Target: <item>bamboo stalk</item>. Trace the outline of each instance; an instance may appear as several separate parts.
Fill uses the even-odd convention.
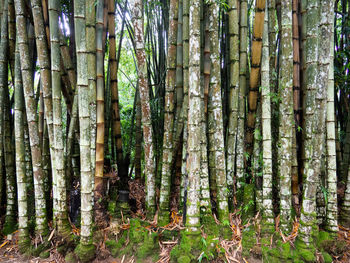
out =
[[[257,103],[259,92],[260,66],[261,62],[262,42],[263,25],[265,10],[265,0],[256,0],[255,13],[253,29],[253,35],[251,57],[251,69],[249,81],[248,104],[248,112],[246,124],[247,125],[246,140],[246,149],[249,156],[251,156],[253,149],[254,132],[256,115]]]
[[[164,133],[163,138],[162,161],[162,166],[161,183],[159,204],[160,208],[160,218],[161,224],[167,224],[169,221],[169,209],[170,193],[172,169],[172,165],[174,157],[173,153],[174,135],[173,131],[174,127],[175,96],[176,72],[176,58],[177,38],[178,4],[178,0],[171,0],[169,8],[169,21],[168,38],[169,44],[167,52],[167,72],[165,88],[164,120]]]
[[[91,131],[90,118],[90,112],[89,108],[90,100],[88,82],[87,54],[86,23],[86,4],[84,0],[75,1],[74,8],[74,16],[75,32],[76,46],[77,68],[77,79],[78,101],[80,135],[79,146],[80,144],[80,162],[81,184],[81,234],[80,245],[84,247],[90,245],[92,240],[92,194],[93,186],[92,188],[93,176],[91,169],[91,151],[90,146],[91,142],[90,131]]]
[[[145,160],[146,191],[146,204],[148,217],[152,218],[155,212],[155,175],[154,152],[154,147],[152,133],[153,133],[152,128],[151,111],[150,106],[149,89],[147,75],[146,59],[143,29],[143,5],[141,0],[134,0],[132,7],[132,16],[134,27],[134,33],[138,73],[139,81],[138,79],[140,94],[142,115],[143,133],[144,142]]]
[[[29,135],[31,150],[33,171],[34,177],[35,199],[36,229],[38,235],[47,235],[48,228],[46,221],[46,210],[43,185],[42,158],[39,137],[36,107],[36,103],[33,92],[33,74],[28,42],[28,37],[26,27],[26,21],[24,4],[22,0],[15,0],[16,18],[16,26],[18,34],[18,42],[21,60],[21,69],[25,98],[27,121],[28,121]]]
[[[64,146],[62,125],[63,119],[62,121],[61,92],[61,80],[60,69],[61,71],[59,28],[58,18],[60,6],[58,0],[50,0],[49,3],[50,36],[51,56],[51,76],[53,121],[54,141],[55,167],[54,165],[57,191],[57,202],[55,218],[57,221],[58,234],[66,239],[70,233],[70,225],[68,224],[66,186],[65,160],[64,151]],[[42,27],[42,33],[44,36],[44,27]],[[37,1],[39,6],[41,1]]]
[[[14,119],[15,144],[16,148],[15,150],[16,156],[16,173],[18,196],[18,217],[19,239],[18,244],[20,253],[25,253],[30,243],[28,228],[28,219],[27,180],[26,171],[25,156],[24,133],[24,116],[25,114],[23,89],[21,76],[20,59],[18,47],[17,43],[15,53],[15,66],[14,71],[15,75],[15,90]]]

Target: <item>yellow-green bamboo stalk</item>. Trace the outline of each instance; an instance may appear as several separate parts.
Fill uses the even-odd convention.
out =
[[[95,177],[95,184],[94,188],[95,194],[95,213],[97,217],[98,217],[102,207],[100,203],[103,197],[104,193],[103,177],[104,161],[104,138],[105,134],[104,101],[104,78],[104,58],[102,38],[103,32],[103,0],[98,0],[96,7],[96,77],[97,99],[97,111],[96,120],[97,124],[96,141],[96,154]]]
[[[255,13],[253,28],[252,50],[251,53],[251,69],[249,81],[248,106],[248,113],[246,122],[247,126],[246,139],[245,138],[246,143],[247,155],[251,156],[253,148],[254,135],[255,121],[255,117],[257,106],[257,102],[259,94],[259,82],[261,58],[262,46],[262,41],[263,25],[265,10],[265,0],[256,0]]]
[[[229,114],[228,118],[227,139],[226,145],[227,149],[227,184],[231,194],[233,190],[235,173],[236,151],[237,132],[238,124],[239,96],[239,57],[240,59],[239,51],[239,30],[238,1],[236,0],[231,0],[228,2],[229,6],[228,14],[229,22],[229,70],[230,74],[229,87],[228,110]]]

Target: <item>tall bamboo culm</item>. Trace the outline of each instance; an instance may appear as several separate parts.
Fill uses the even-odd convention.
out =
[[[278,172],[280,180],[280,193],[281,227],[288,233],[291,229],[291,209],[292,205],[291,192],[292,166],[292,159],[293,153],[292,149],[293,141],[294,118],[293,97],[293,51],[292,28],[292,0],[287,0],[281,2],[281,35],[283,36],[281,39],[281,58],[279,78],[279,86],[278,90],[281,101],[279,108],[280,119],[279,132],[279,154]]]
[[[15,67],[14,71],[15,77],[15,89],[14,94],[15,98],[14,105],[14,124],[16,155],[16,175],[17,181],[18,199],[18,218],[19,238],[18,243],[20,252],[25,253],[30,244],[29,234],[28,229],[28,216],[27,185],[26,167],[25,158],[24,131],[24,113],[25,115],[24,100],[23,89],[21,76],[20,61],[18,46],[18,44],[16,45],[15,60]]]
[[[262,108],[262,140],[263,162],[263,181],[262,190],[264,227],[264,231],[268,232],[272,232],[274,229],[274,220],[272,188],[273,177],[272,170],[272,144],[271,121],[271,100],[270,93],[271,95],[270,76],[270,61],[267,59],[270,57],[269,50],[269,29],[268,31],[269,16],[265,14],[264,30],[263,37],[262,62],[261,69],[261,84],[262,102],[261,100]]]
[[[11,234],[14,230],[16,220],[15,215],[16,192],[14,167],[12,151],[10,115],[9,103],[8,80],[8,69],[9,57],[8,53],[9,49],[8,20],[8,16],[4,15],[1,22],[1,35],[0,52],[2,52],[0,59],[0,80],[1,84],[0,97],[1,101],[0,106],[1,119],[0,123],[2,132],[0,133],[1,146],[0,150],[3,151],[5,163],[5,167],[3,176],[5,176],[6,188],[6,214],[4,228],[4,234]],[[3,12],[7,15],[8,9],[8,1],[4,1]]]
[[[332,3],[327,1],[322,1],[322,10],[328,10],[328,14],[327,19],[328,24],[324,25],[330,30],[328,33],[330,40],[329,69],[328,77],[327,100],[327,113],[326,117],[327,139],[327,187],[328,191],[327,214],[326,226],[329,232],[335,233],[338,232],[338,214],[337,185],[337,171],[336,148],[336,136],[335,111],[334,98],[335,94],[334,79],[334,40],[333,17],[334,7]]]
[[[190,0],[189,19],[189,91],[188,128],[188,158],[187,162],[188,168],[188,177],[187,198],[186,207],[187,205],[186,226],[189,232],[198,232],[200,225],[200,211],[199,206],[200,196],[198,192],[200,188],[200,170],[201,150],[200,145],[201,123],[201,111],[197,111],[197,106],[201,104],[200,68],[200,6],[201,4],[199,0]]]
[[[21,61],[21,68],[23,84],[26,109],[26,114],[28,123],[29,135],[31,150],[33,171],[34,179],[35,201],[36,229],[38,235],[48,235],[48,230],[46,214],[46,207],[45,203],[43,182],[42,157],[40,145],[38,125],[36,110],[36,106],[37,106],[33,92],[33,80],[32,61],[29,50],[25,10],[25,8],[23,0],[15,0],[16,18],[16,26],[18,34],[18,43]]]
[[[145,175],[146,195],[147,216],[151,218],[154,214],[156,209],[155,196],[155,174],[154,151],[153,136],[150,105],[149,90],[147,75],[146,55],[145,51],[143,23],[143,5],[141,0],[134,0],[132,7],[132,16],[134,27],[134,32],[138,73],[139,78],[138,82],[140,94],[143,131],[145,159],[145,166],[144,171]]]
[[[86,17],[86,2],[83,0],[79,0],[74,2],[74,20],[76,43],[77,73],[78,106],[79,114],[80,139],[79,143],[80,147],[80,162],[81,184],[81,234],[80,245],[76,248],[76,252],[80,252],[78,257],[86,257],[82,254],[86,248],[91,251],[95,249],[92,243],[92,206],[93,202],[91,193],[93,192],[93,180],[94,178],[91,169],[91,159],[90,136],[91,132],[90,119],[90,93],[89,88],[87,60]],[[88,253],[87,257],[91,256],[94,257],[93,253]]]
[[[66,182],[65,165],[64,147],[62,123],[61,91],[60,58],[61,58],[60,54],[59,23],[60,2],[57,0],[50,1],[48,6],[49,10],[50,32],[51,60],[51,73],[52,89],[53,119],[54,139],[53,146],[54,144],[55,162],[55,170],[57,197],[57,205],[55,208],[57,212],[56,216],[58,232],[60,236],[67,237],[70,233],[70,227],[68,223],[67,210]]]
[[[242,188],[242,181],[244,177],[244,171],[245,167],[244,160],[245,145],[244,141],[245,127],[246,103],[247,74],[247,49],[248,45],[247,41],[248,31],[248,5],[247,0],[240,0],[240,10],[239,14],[240,18],[239,25],[240,25],[239,50],[239,89],[239,109],[238,120],[236,154],[236,187],[237,191],[241,192]]]
[[[99,212],[96,212],[102,209],[100,202],[102,200],[104,193],[104,184],[103,180],[104,172],[104,136],[105,136],[104,99],[104,52],[102,40],[103,30],[103,14],[104,0],[98,0],[96,7],[96,77],[97,99],[97,118],[96,151],[95,181],[95,211],[97,217],[99,216]]]
[[[229,51],[229,62],[230,72],[228,108],[229,115],[227,133],[226,137],[227,153],[227,184],[231,192],[230,195],[233,196],[232,190],[234,186],[236,155],[237,134],[238,124],[239,100],[239,18],[238,13],[237,0],[230,0],[229,3],[228,18],[229,16],[229,42],[230,46]]]
[[[247,153],[251,156],[253,149],[254,132],[257,104],[259,93],[260,66],[261,62],[262,42],[262,38],[264,22],[265,6],[265,0],[257,0],[255,8],[255,15],[253,27],[252,52],[251,50],[251,69],[249,81],[248,104],[248,113],[246,122],[247,126],[246,139],[246,147]]]
[[[305,48],[305,81],[304,85],[305,89],[305,94],[303,97],[304,117],[305,121],[304,128],[304,147],[305,151],[304,156],[304,186],[302,206],[301,220],[303,223],[300,228],[301,232],[301,237],[306,244],[310,244],[313,240],[312,233],[312,229],[316,224],[316,215],[311,212],[316,210],[316,189],[318,181],[320,164],[320,160],[315,159],[315,146],[312,135],[315,129],[315,112],[316,108],[315,104],[316,98],[317,79],[318,61],[318,41],[319,35],[318,31],[319,11],[318,1],[307,1],[305,18],[306,26],[303,30],[305,35],[305,45],[302,47]],[[305,6],[302,0],[302,11]],[[316,142],[323,145],[321,141]]]
[[[187,189],[187,177],[188,173],[187,168],[187,149],[188,127],[188,99],[189,77],[189,0],[183,0],[183,97],[184,95],[183,102],[183,115],[184,121],[183,119],[184,125],[183,135],[182,156],[182,165],[181,170],[182,178],[181,176],[180,197],[180,210],[182,210],[184,205],[185,194]]]
[[[163,153],[162,160],[162,172],[161,179],[160,198],[159,202],[160,208],[160,218],[161,224],[167,224],[169,221],[169,207],[172,165],[174,156],[173,157],[174,136],[173,132],[174,128],[175,95],[176,73],[176,58],[177,36],[178,4],[178,0],[171,0],[169,8],[169,20],[168,41],[169,41],[167,61],[167,72],[165,90],[164,119]]]
[[[228,216],[227,183],[226,185],[226,164],[224,142],[224,136],[223,117],[222,112],[223,108],[222,103],[220,69],[219,36],[218,32],[219,8],[215,1],[210,4],[208,9],[209,13],[209,27],[210,49],[210,61],[211,65],[208,108],[208,115],[209,151],[213,150],[214,154],[214,173],[210,176],[215,176],[217,189],[217,208],[220,221],[227,220]]]

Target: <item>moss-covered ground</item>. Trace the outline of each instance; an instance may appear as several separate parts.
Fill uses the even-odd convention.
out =
[[[109,228],[102,230],[95,229],[92,244],[83,246],[79,242],[79,236],[75,236],[68,246],[62,243],[53,251],[62,255],[66,262],[103,262],[106,258],[119,260],[123,259],[132,259],[136,262],[156,262],[161,258],[161,254],[164,244],[172,244],[167,251],[170,261],[175,263],[206,262],[227,262],[227,256],[234,256],[242,262],[256,263],[263,262],[275,263],[280,262],[305,262],[310,263],[317,262],[332,263],[337,256],[343,262],[348,262],[345,257],[350,255],[350,244],[339,238],[327,232],[313,229],[313,241],[307,246],[300,235],[292,242],[283,242],[281,235],[272,228],[266,229],[261,221],[256,222],[251,220],[249,224],[245,221],[238,227],[227,222],[218,223],[212,216],[202,218],[202,225],[197,232],[189,232],[183,227],[170,225],[163,227],[135,218],[131,219],[113,219]],[[36,247],[28,240],[20,241],[15,233],[13,240],[0,248],[0,256],[5,255],[1,253],[10,245],[16,244],[23,257],[29,258],[34,257],[41,258],[39,262],[49,261],[53,257],[51,245],[44,243]],[[235,224],[241,221],[234,221]],[[17,262],[24,262],[22,259]],[[10,254],[12,258],[16,256]]]

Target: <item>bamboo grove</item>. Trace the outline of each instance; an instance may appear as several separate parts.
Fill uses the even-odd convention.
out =
[[[348,78],[349,72],[349,26],[350,2],[346,0],[231,0],[224,1],[178,0],[144,1],[140,0],[0,0],[0,209],[2,234],[6,237],[18,229],[18,247],[21,254],[44,255],[53,246],[62,248],[60,252],[82,262],[89,262],[102,251],[98,233],[109,229],[108,238],[115,242],[115,255],[121,255],[130,242],[120,243],[127,231],[140,262],[165,240],[174,245],[167,262],[193,262],[221,257],[228,262],[243,262],[242,255],[259,240],[260,258],[267,262],[316,262],[321,250],[325,263],[330,256],[320,244],[320,234],[334,241],[339,230],[350,226],[350,127]],[[237,235],[237,228],[253,220],[259,220],[259,231],[252,229],[252,240],[243,237],[243,253],[241,243],[232,245],[239,251],[237,261],[230,260],[225,241]],[[134,98],[130,109],[126,114],[120,87],[125,79],[130,83],[128,92]],[[122,56],[129,56],[134,68],[124,72],[119,68]],[[135,233],[145,224],[151,226],[139,240]],[[167,234],[153,236],[158,230],[176,226]],[[148,251],[141,255],[137,246]],[[151,247],[145,245],[151,237]],[[207,240],[204,246],[200,238]]]

